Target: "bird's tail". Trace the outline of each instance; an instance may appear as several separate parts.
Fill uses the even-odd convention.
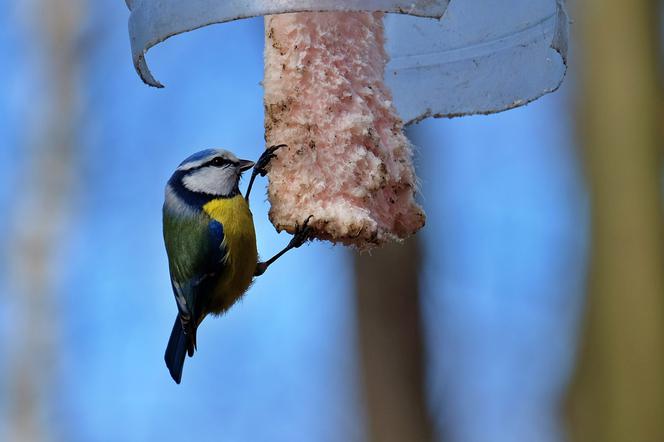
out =
[[[182,375],[183,367],[186,355],[192,356],[196,346],[196,330],[192,329],[190,333],[185,333],[179,316],[177,316],[169,339],[164,357],[166,364],[173,379],[178,384],[180,384]]]

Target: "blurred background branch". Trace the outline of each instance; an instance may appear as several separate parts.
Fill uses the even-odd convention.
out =
[[[592,206],[592,244],[589,294],[578,370],[572,386],[570,414],[573,440],[581,442],[654,442],[664,440],[664,221],[662,214],[662,97],[659,41],[660,3],[653,0],[641,0],[630,2],[585,0],[577,2],[578,14],[577,30],[581,45],[580,88],[578,130],[586,159]]]
[[[369,253],[355,254],[355,268],[357,311],[359,328],[361,377],[363,382],[369,441],[384,442],[417,441],[424,442],[433,440],[433,431],[426,405],[425,361],[420,301],[421,297],[420,288],[421,250],[417,236],[413,237],[400,244],[390,244]]]
[[[12,255],[14,285],[17,290],[17,318],[10,351],[14,352],[8,381],[10,414],[8,425],[8,441],[36,441],[57,439],[49,424],[51,410],[47,409],[54,389],[57,363],[58,309],[56,297],[58,283],[57,264],[59,239],[67,222],[74,185],[77,138],[78,61],[75,42],[80,23],[82,0],[42,0],[30,4],[28,33],[34,37],[35,52],[39,54],[41,71],[35,89],[42,93],[35,97],[33,105],[40,110],[26,127],[27,131],[23,134],[24,148],[29,154],[16,192],[20,193],[13,218],[14,240],[8,251]]]

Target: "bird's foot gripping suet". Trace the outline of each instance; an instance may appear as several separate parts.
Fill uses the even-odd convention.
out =
[[[314,217],[311,215],[303,222],[302,226],[298,225],[295,233],[293,237],[289,243],[289,248],[298,248],[306,242],[311,239],[311,227],[309,227],[309,221]]]
[[[280,144],[278,145],[271,146],[266,149],[255,164],[252,173],[245,197],[248,202],[249,196],[255,179],[259,174],[262,178],[268,173],[267,168],[272,159],[277,157],[276,156],[275,152],[279,149],[288,145],[284,144]]]
[[[287,147],[287,144],[280,144],[278,145],[271,146],[265,150],[261,156],[255,164],[253,174],[257,174],[263,177],[267,174],[267,167],[273,158],[277,158],[275,152],[279,149],[283,147]]]
[[[260,276],[266,271],[268,267],[284,254],[290,250],[296,248],[298,248],[311,239],[311,227],[308,225],[313,215],[311,215],[300,225],[299,224],[293,237],[287,246],[281,251],[267,261],[257,263],[257,264],[254,276]]]

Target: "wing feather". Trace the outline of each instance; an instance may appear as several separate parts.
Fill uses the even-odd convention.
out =
[[[206,307],[215,283],[223,273],[224,269],[223,261],[227,253],[224,243],[224,232],[222,224],[203,213],[188,217],[180,217],[176,216],[164,211],[164,235],[167,252],[169,259],[169,266],[174,295],[177,303],[181,321],[186,332],[188,327],[195,329],[206,314]]]

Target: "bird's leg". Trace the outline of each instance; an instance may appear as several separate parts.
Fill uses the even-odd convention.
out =
[[[245,199],[248,203],[250,193],[255,179],[258,174],[263,177],[268,173],[266,168],[272,159],[276,157],[275,153],[279,148],[288,146],[284,144],[272,146],[266,149],[256,163],[253,169],[249,184],[245,195]]]
[[[263,274],[271,264],[291,249],[298,248],[310,239],[311,228],[308,225],[309,221],[314,215],[310,215],[304,222],[302,226],[298,226],[297,230],[288,245],[282,250],[267,261],[257,263],[257,264],[254,276],[259,276]]]

